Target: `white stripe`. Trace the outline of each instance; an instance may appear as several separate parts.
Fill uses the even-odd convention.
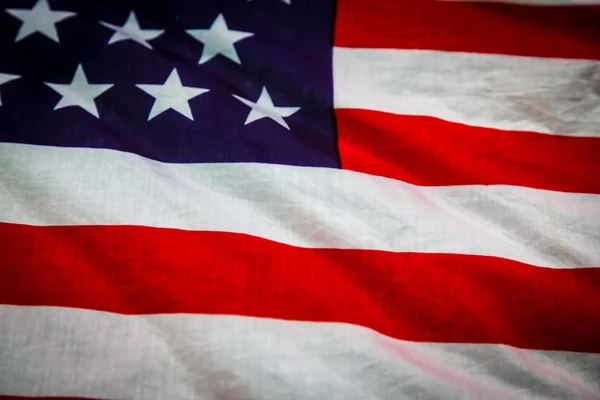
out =
[[[563,193],[508,186],[419,187],[395,180],[343,170],[262,164],[164,164],[127,153],[101,149],[47,147],[5,143],[0,145],[0,170],[3,174],[0,189],[0,221],[34,225],[139,225],[196,230],[206,230],[244,233],[302,247],[376,249],[403,252],[453,253],[498,256],[540,266],[562,268],[600,266],[600,195]]]
[[[600,0],[438,0],[441,1],[466,2],[498,3],[510,3],[527,5],[544,6],[560,6],[591,5],[600,5]]]
[[[184,315],[158,315],[128,316],[88,310],[44,307],[0,306],[0,394],[42,396],[80,396],[109,399],[206,399],[251,400],[312,399],[316,400],[423,399],[597,399],[600,395],[600,355],[592,354],[522,350],[500,345],[434,344],[400,341],[383,336],[365,328],[343,324],[286,321],[230,316]]]
[[[508,56],[468,53],[418,50],[334,48],[334,92],[336,108],[353,108],[373,110],[405,115],[429,116],[474,126],[565,135],[600,137],[600,62],[594,61]]]

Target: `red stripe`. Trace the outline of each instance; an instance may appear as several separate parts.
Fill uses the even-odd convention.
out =
[[[558,7],[541,7],[504,4],[447,2],[428,0],[339,0],[335,33],[335,45],[341,47],[423,49],[569,58],[600,59],[600,47],[598,43],[600,36],[600,6]]]
[[[0,304],[79,307],[128,314],[165,313],[187,313],[230,314],[298,320],[342,322],[366,326],[393,337],[409,340],[436,342],[502,343],[525,348],[600,352],[600,269],[581,269],[563,270],[535,267],[499,258],[442,254],[393,253],[377,251],[298,248],[240,234],[184,231],[143,227],[110,226],[36,227],[0,223],[0,237],[4,238],[0,255]]]
[[[474,127],[444,121],[429,117],[405,116],[365,110],[337,109],[336,113],[338,128],[338,141],[343,168],[397,179],[414,184],[428,186],[479,184],[505,184],[568,192],[600,193],[600,175],[593,171],[600,171],[600,138],[568,137],[525,132],[516,132]]]

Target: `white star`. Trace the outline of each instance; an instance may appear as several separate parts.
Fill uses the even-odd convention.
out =
[[[193,121],[192,111],[189,104],[189,100],[199,95],[209,91],[208,89],[193,87],[189,87],[183,86],[177,70],[173,69],[166,81],[163,85],[149,84],[138,84],[136,86],[155,98],[155,101],[148,118],[150,120],[160,114],[170,109],[173,109]]]
[[[291,130],[283,118],[288,117],[300,110],[300,107],[278,107],[274,106],[273,102],[265,86],[263,88],[259,98],[256,103],[253,102],[240,97],[236,95],[232,96],[251,108],[251,111],[246,120],[245,125],[263,118],[269,118],[276,122],[287,129]]]
[[[66,11],[55,11],[51,10],[47,0],[40,0],[30,9],[6,9],[7,13],[22,21],[22,24],[15,40],[17,42],[37,32],[39,32],[59,44],[59,39],[55,24],[76,14],[74,12]]]
[[[20,78],[20,76],[16,75],[1,73],[0,74],[0,85],[1,85],[10,81],[16,79]],[[0,96],[0,106],[2,106],[2,100]]]
[[[204,44],[203,52],[198,64],[202,64],[210,60],[220,53],[238,64],[242,64],[235,48],[234,44],[239,41],[254,35],[253,33],[231,30],[230,31],[223,15],[219,14],[212,24],[210,29],[204,29],[186,30],[186,32]]]
[[[79,65],[76,70],[75,74],[70,84],[66,84],[44,83],[62,96],[61,100],[55,106],[54,110],[72,106],[78,106],[98,118],[99,114],[94,99],[102,94],[113,86],[112,84],[89,84],[85,74],[81,65]]]
[[[164,30],[152,29],[141,29],[137,18],[134,12],[132,11],[124,25],[122,27],[101,21],[100,24],[115,31],[108,44],[126,40],[132,40],[149,49],[153,47],[147,42],[154,39],[164,33]]]

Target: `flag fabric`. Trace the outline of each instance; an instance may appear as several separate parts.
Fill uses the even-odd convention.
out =
[[[421,0],[155,0],[1,0],[0,31],[0,398],[301,400],[442,399],[600,399],[600,8],[595,1],[522,1],[497,3]]]

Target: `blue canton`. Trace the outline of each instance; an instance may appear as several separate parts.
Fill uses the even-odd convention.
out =
[[[103,148],[135,153],[154,160],[171,163],[254,162],[339,168],[333,109],[332,53],[334,9],[333,0],[213,0],[209,1],[173,0],[3,0],[0,17],[0,141],[42,145]]]

